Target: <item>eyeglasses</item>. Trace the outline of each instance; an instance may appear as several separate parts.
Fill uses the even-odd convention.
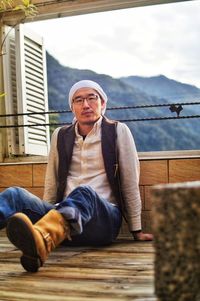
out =
[[[80,105],[79,106],[83,105],[85,100],[86,100],[89,105],[93,104],[99,99],[99,95],[95,94],[90,94],[85,97],[78,96],[73,99],[73,103],[76,105]]]

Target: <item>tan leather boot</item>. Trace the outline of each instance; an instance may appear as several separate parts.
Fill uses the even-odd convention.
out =
[[[48,256],[50,252],[64,240],[66,239],[71,240],[70,233],[70,228],[69,224],[63,217],[59,212],[53,209],[51,210],[35,224],[33,225],[31,221],[25,214],[21,213],[17,213],[12,216],[9,220],[7,226],[7,235],[10,241],[19,249],[23,252],[21,259],[21,263],[25,270],[29,272],[36,272],[44,263]]]

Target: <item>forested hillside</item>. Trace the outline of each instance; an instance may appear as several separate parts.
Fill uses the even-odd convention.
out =
[[[168,116],[173,117],[177,114],[170,111],[168,106],[151,108],[131,109],[109,110],[109,108],[114,107],[144,105],[152,105],[182,102],[191,102],[200,100],[200,90],[196,87],[178,82],[161,75],[156,77],[144,78],[136,76],[126,77],[116,79],[104,74],[98,74],[90,70],[83,70],[75,69],[63,66],[54,58],[47,53],[48,92],[49,98],[49,110],[64,110],[69,109],[68,104],[68,93],[71,86],[77,81],[83,79],[90,79],[96,81],[103,87],[109,98],[106,116],[118,120],[128,120],[141,118],[164,117]],[[133,133],[138,151],[180,150],[185,149],[200,149],[200,119],[198,118],[182,119],[159,121],[161,120],[151,121],[138,121],[126,122]],[[191,115],[200,115],[200,105],[193,106],[184,106],[180,116]],[[58,114],[59,122],[71,122],[72,118],[72,114]]]

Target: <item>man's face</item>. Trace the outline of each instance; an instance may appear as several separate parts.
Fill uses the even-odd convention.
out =
[[[91,88],[82,88],[78,90],[77,90],[73,97],[72,104],[72,110],[79,124],[93,124],[100,118],[102,110],[105,106],[105,101],[101,99],[97,91]]]

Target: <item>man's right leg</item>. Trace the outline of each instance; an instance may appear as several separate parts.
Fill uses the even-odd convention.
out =
[[[41,200],[41,199],[22,188],[16,187],[11,187],[7,189],[0,193],[0,229],[3,229],[7,224],[8,219],[14,214],[18,212],[21,212],[27,215],[31,220],[34,224],[36,222],[42,217],[50,210],[54,208],[54,205],[51,204],[47,202]]]

